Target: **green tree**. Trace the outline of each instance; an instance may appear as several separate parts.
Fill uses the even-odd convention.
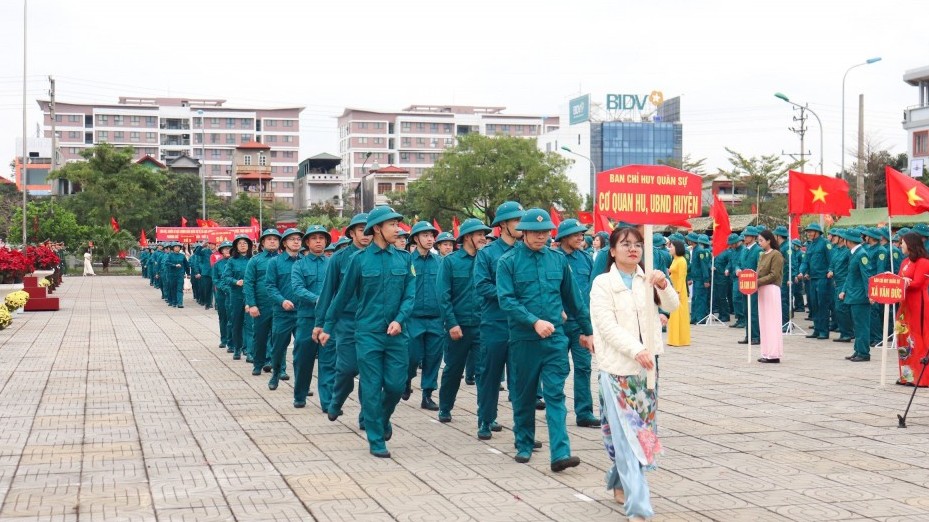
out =
[[[316,224],[322,225],[328,229],[334,228],[343,229],[350,221],[350,217],[340,217],[337,209],[330,203],[326,203],[322,205],[314,204],[309,208],[297,214],[299,228],[305,229],[311,225]]]
[[[659,159],[658,163],[662,165],[667,165],[693,174],[702,175],[706,175],[705,168],[706,157],[695,160],[692,159],[690,154],[685,154],[681,162],[674,159],[663,160]]]
[[[45,198],[38,200],[32,200],[27,203],[27,234],[30,243],[38,243],[48,240],[55,242],[64,242],[68,250],[76,251],[77,247],[83,244],[90,238],[90,227],[79,224],[75,213],[52,199]],[[13,213],[12,220],[9,226],[10,238],[22,238],[22,208],[16,208]]]
[[[889,166],[901,172],[906,172],[908,161],[906,153],[894,154],[887,150],[880,148],[880,143],[868,138],[865,145],[863,169],[865,200],[865,208],[887,207],[886,190],[886,179],[885,166]],[[859,161],[853,162],[849,171],[851,175],[846,178],[849,184],[849,191],[853,201],[857,201],[857,189],[856,176],[859,166]],[[925,172],[921,180],[924,184],[929,182],[929,176]]]
[[[50,177],[69,180],[81,186],[81,192],[65,199],[65,205],[77,214],[83,224],[95,226],[107,224],[111,217],[115,217],[123,228],[134,232],[160,222],[163,212],[161,207],[166,199],[177,195],[166,194],[167,175],[162,171],[156,171],[134,163],[133,158],[134,153],[132,147],[118,148],[105,143],[82,151],[81,156],[87,161],[70,163],[54,172]]]
[[[568,160],[555,153],[544,153],[538,150],[534,141],[521,138],[500,136],[490,137],[477,134],[470,134],[459,137],[457,146],[444,152],[432,168],[419,179],[409,184],[407,192],[393,195],[391,200],[405,215],[436,218],[444,225],[449,224],[454,214],[462,220],[467,217],[476,217],[491,221],[496,207],[506,200],[518,200],[526,207],[541,207],[547,209],[553,204],[572,211],[580,207],[581,201],[576,185],[566,176]]]
[[[101,261],[104,271],[108,271],[109,265],[112,259],[118,256],[120,252],[127,251],[137,244],[137,239],[130,233],[126,230],[122,229],[118,232],[113,231],[110,227],[95,227],[91,232],[91,237],[94,244],[94,248],[93,252]]]
[[[155,224],[166,226],[177,226],[182,216],[194,223],[196,218],[200,218],[202,213],[202,200],[204,192],[200,177],[194,174],[165,171],[165,183],[159,206],[161,210],[160,217]],[[225,201],[217,196],[210,187],[206,185],[205,189],[207,213],[207,217],[211,219],[217,218],[221,208],[227,205]]]
[[[734,214],[749,214],[756,204],[760,222],[767,225],[784,224],[787,220],[787,206],[786,189],[788,172],[798,167],[800,163],[796,161],[787,163],[775,154],[747,157],[740,153],[726,147],[730,156],[728,160],[731,166],[729,170],[720,169],[720,173],[744,186],[746,191],[746,198],[732,209]]]
[[[235,198],[219,207],[216,213],[218,216],[218,221],[227,226],[249,226],[252,217],[258,218],[259,214],[259,203],[257,197],[251,197],[243,192],[239,192]]]
[[[0,238],[10,243],[17,243],[22,241],[21,226],[18,235],[11,233],[13,223],[21,223],[22,193],[16,187],[15,183],[4,183],[0,185],[0,217],[4,217],[0,221]],[[9,218],[15,214],[13,213],[17,208],[20,209],[19,220]]]

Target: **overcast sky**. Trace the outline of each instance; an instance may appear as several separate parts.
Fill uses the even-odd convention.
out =
[[[793,114],[790,106],[772,96],[777,90],[808,106],[821,117],[825,132],[825,172],[836,172],[840,163],[842,77],[848,67],[880,55],[883,61],[856,69],[848,75],[846,94],[846,150],[856,145],[858,93],[864,93],[866,135],[893,152],[906,152],[906,135],[901,126],[903,108],[918,104],[917,90],[901,81],[905,70],[929,65],[929,47],[922,24],[929,14],[929,3],[920,0],[772,1],[548,1],[323,0],[303,1],[272,0],[28,0],[28,135],[33,136],[41,115],[35,100],[47,96],[47,75],[55,75],[59,102],[115,103],[119,95],[217,97],[239,106],[303,106],[301,158],[324,151],[338,153],[336,117],[345,106],[395,110],[413,104],[503,105],[511,113],[560,114],[570,97],[589,92],[596,103],[607,93],[643,94],[660,89],[666,98],[681,95],[685,154],[706,159],[710,171],[727,166],[725,146],[750,155],[800,151],[797,137],[788,130]],[[1,0],[0,153],[12,160],[16,137],[22,134],[22,0]],[[811,117],[806,148],[819,160],[819,127]]]

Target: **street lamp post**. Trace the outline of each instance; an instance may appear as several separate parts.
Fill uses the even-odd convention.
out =
[[[586,156],[573,151],[569,147],[565,146],[561,146],[560,149],[568,153],[582,158],[587,160],[592,168],[593,172],[590,176],[590,190],[591,200],[595,202],[596,194],[596,175],[598,171],[596,163],[590,158]]]
[[[27,235],[27,130],[27,0],[23,0],[23,6],[24,10],[23,19],[23,93],[22,120],[23,130],[22,137],[23,141],[22,146],[22,155],[20,169],[20,173],[22,196],[22,248],[24,253],[26,251]]]
[[[373,153],[369,151],[365,155],[365,157],[361,167],[361,178],[359,186],[359,196],[360,201],[359,205],[360,207],[358,211],[362,213],[365,212],[364,205],[364,195],[365,167],[366,163]]]
[[[881,60],[881,57],[868,58],[865,62],[854,65],[848,68],[843,76],[842,87],[842,95],[841,140],[841,176],[844,180],[845,176],[844,162],[846,152],[844,147],[845,139],[845,84],[848,73],[853,69],[861,66],[875,63]]]
[[[824,162],[823,157],[824,153],[823,144],[823,127],[820,119],[818,115],[806,105],[802,106],[789,100],[789,99],[785,94],[778,92],[774,96],[788,103],[801,110],[801,118],[802,116],[802,111],[808,111],[816,118],[820,128],[820,157],[819,170],[820,174],[824,174]]]
[[[205,159],[205,138],[203,110],[197,110],[200,120],[201,139],[200,158],[201,189],[202,205],[202,211],[201,213],[203,222],[207,220],[206,212],[205,181],[206,171],[204,163]]]

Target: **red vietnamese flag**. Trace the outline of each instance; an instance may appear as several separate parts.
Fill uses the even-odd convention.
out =
[[[214,220],[210,219],[209,219],[207,220],[206,221],[206,226],[213,227],[218,227],[220,226],[219,223]]]
[[[791,239],[799,239],[799,229],[801,217],[798,213],[794,215],[790,216],[790,225],[789,234]]]
[[[187,227],[188,221],[186,218],[187,217],[181,217],[180,224],[181,227]]]
[[[595,232],[605,232],[608,234],[612,232],[614,227],[613,223],[609,219],[605,214],[601,213],[597,213],[597,219],[595,223]]]
[[[713,256],[717,256],[727,248],[728,244],[728,237],[731,233],[731,227],[729,217],[724,205],[715,195],[714,201],[710,211],[710,216],[713,222],[712,250]]]
[[[332,227],[329,232],[331,243],[335,243],[336,242],[341,238],[341,234],[339,230],[339,229]]]
[[[550,214],[552,222],[556,229],[553,229],[551,233],[552,237],[555,237],[557,234],[557,227],[562,223],[562,217],[559,211],[552,204],[550,207]]]
[[[441,232],[442,234],[442,229],[439,225],[436,219],[435,220],[434,218],[432,223],[435,229],[436,228],[440,234]]]
[[[206,222],[204,220],[197,218],[196,221],[198,227],[204,227],[206,226]]]
[[[789,185],[788,214],[831,214],[849,216],[853,204],[848,194],[849,189],[847,181],[829,176],[814,174],[805,174],[790,170],[789,175]]]
[[[917,180],[905,175],[889,166],[885,166],[887,203],[889,216],[906,215],[914,215],[929,211],[929,187]]]
[[[457,215],[452,217],[452,226],[453,234],[456,238],[459,236],[460,222],[457,216]]]
[[[118,220],[117,222],[116,218],[111,216],[110,223],[112,228],[114,232],[119,232],[120,228],[119,227]]]
[[[411,226],[401,221],[401,222],[398,223],[399,228],[403,230],[408,233],[411,231]]]
[[[250,217],[250,226],[255,229],[260,229],[260,224],[258,220],[254,217]]]
[[[585,225],[591,225],[594,223],[593,212],[577,211],[577,218],[579,222]]]
[[[144,229],[142,229],[140,234],[139,245],[144,248],[144,247],[148,247],[148,242]]]

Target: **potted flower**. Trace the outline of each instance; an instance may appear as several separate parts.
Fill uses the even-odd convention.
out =
[[[29,299],[29,294],[22,290],[9,293],[4,300],[5,307],[10,313],[17,312],[23,308]]]
[[[8,310],[4,307],[0,307],[0,331],[10,326],[12,322],[12,316]]]
[[[52,275],[57,267],[60,263],[60,259],[56,253],[51,249],[43,245],[37,246],[28,246],[26,250],[26,256],[32,263],[34,267],[33,274],[38,277],[46,277]]]
[[[18,250],[13,250],[8,247],[4,247],[0,249],[0,284],[6,285],[22,283],[22,278],[27,274],[32,272],[34,268],[32,261],[25,255]]]

